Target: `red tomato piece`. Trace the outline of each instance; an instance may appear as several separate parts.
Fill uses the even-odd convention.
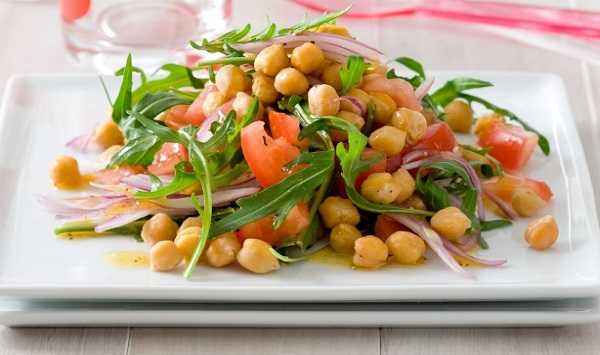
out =
[[[184,145],[177,143],[165,143],[155,155],[153,163],[147,167],[149,172],[155,175],[167,175],[174,174],[175,170],[175,167],[179,162],[188,160],[188,153],[186,148]]]
[[[427,129],[422,139],[406,149],[406,151],[423,150],[451,151],[456,147],[457,143],[456,138],[450,127],[445,123],[441,122],[430,125]]]
[[[290,173],[283,170],[285,165],[297,157],[300,153],[299,149],[282,137],[275,139],[268,135],[264,128],[264,121],[255,121],[241,130],[241,144],[242,152],[247,163],[259,182],[263,187],[267,187],[277,183],[287,177]]]
[[[190,105],[176,105],[167,110],[164,116],[163,120],[167,126],[173,129],[177,130],[190,124],[184,120],[184,116],[188,109]]]
[[[529,160],[538,142],[538,138],[536,134],[526,131],[522,128],[517,126],[507,124],[503,122],[494,122],[483,130],[479,132],[479,138],[478,143],[480,146],[490,148],[490,154],[499,161],[500,161],[504,168],[510,171],[516,171],[522,168]]]
[[[374,164],[366,171],[358,175],[356,179],[355,184],[356,189],[360,191],[360,188],[362,184],[370,174],[381,172],[385,172],[387,167],[387,161],[386,157],[382,153],[370,148],[365,148],[361,155],[361,160],[366,160],[375,156],[382,156],[383,158]]]
[[[309,140],[305,138],[301,141],[297,140],[300,133],[300,121],[294,116],[283,113],[270,110],[268,116],[270,128],[273,138],[278,138],[282,137],[292,144],[301,148],[306,148],[309,144]]]
[[[60,9],[61,15],[64,20],[68,22],[74,21],[86,15],[90,8],[91,0],[60,0]]]
[[[537,193],[540,197],[546,201],[548,201],[552,198],[553,194],[549,186],[545,182],[523,177],[514,176],[505,173],[502,177],[495,177],[487,181],[483,182],[483,189],[487,192],[493,194],[510,203],[514,189],[520,187],[526,187],[530,188]]]
[[[274,219],[274,215],[269,215],[249,224],[242,226],[237,234],[238,237],[242,243],[246,239],[253,238],[262,240],[272,245],[275,245],[282,240],[287,237],[295,235],[299,233],[307,227],[309,223],[309,211],[308,206],[304,203],[300,203],[291,210],[282,224],[278,229],[273,229],[272,225]]]
[[[183,117],[183,121],[189,124],[197,126],[201,124],[206,118],[203,111],[202,107],[206,98],[208,94],[217,90],[216,85],[208,85],[196,98],[189,107],[187,111]]]
[[[375,235],[381,239],[385,241],[392,234],[397,231],[410,231],[405,226],[391,218],[384,215],[378,215],[375,223],[374,230]]]
[[[104,169],[94,173],[94,182],[99,184],[108,185],[114,185],[119,184],[122,178],[129,176],[144,173],[144,166],[134,165],[132,166],[123,166],[113,169]]]

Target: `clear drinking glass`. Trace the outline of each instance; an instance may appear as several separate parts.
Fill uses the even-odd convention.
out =
[[[154,70],[164,63],[184,56],[190,40],[198,39],[224,30],[230,16],[231,0],[60,0],[60,10],[66,49],[77,61],[90,61],[100,73],[109,74],[123,66],[127,54],[131,53],[134,57],[135,65],[145,70]]]

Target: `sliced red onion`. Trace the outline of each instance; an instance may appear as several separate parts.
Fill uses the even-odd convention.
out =
[[[226,186],[220,189],[219,191],[229,189],[235,189],[251,187],[256,188],[260,188],[261,186],[257,179],[252,175],[248,180],[240,182],[234,185]]]
[[[484,191],[485,195],[495,204],[499,207],[506,216],[508,218],[512,220],[518,218],[518,217],[517,213],[513,210],[512,206],[494,194],[487,191]]]
[[[415,94],[418,100],[422,100],[424,96],[428,93],[432,86],[434,82],[434,78],[430,77],[431,78],[427,78],[415,91]]]
[[[385,214],[408,228],[421,237],[440,258],[440,259],[454,271],[468,278],[474,278],[471,274],[461,267],[444,246],[442,238],[432,229],[430,227],[426,221],[405,215],[397,214]]]
[[[416,160],[409,163],[408,163],[401,165],[401,168],[407,170],[411,170],[416,169],[428,163],[434,161],[428,158],[426,159]]]
[[[339,63],[341,64],[345,64],[347,61],[348,56],[337,53],[330,51],[323,51],[324,56],[328,59],[333,60],[331,61]]]
[[[101,150],[99,146],[95,143],[94,138],[94,133],[93,131],[90,133],[78,136],[66,143],[66,147],[76,152],[85,153],[99,152]]]
[[[143,174],[138,174],[127,176],[121,179],[121,183],[130,187],[135,188],[139,190],[146,191],[150,191],[152,186],[152,182],[149,175]],[[173,180],[173,176],[166,175],[162,175],[158,177],[163,184],[167,184]]]
[[[226,189],[213,192],[212,196],[213,200],[213,205],[217,207],[226,205],[240,198],[254,194],[260,191],[260,187],[243,187],[245,188],[230,189]],[[154,201],[156,203],[164,207],[175,208],[194,208],[191,197],[181,197],[179,198],[167,198]],[[197,199],[200,205],[203,206],[203,200],[202,195],[198,195]]]
[[[312,75],[307,77],[309,84],[310,87],[317,85],[319,85],[323,83],[321,79]]]
[[[357,114],[364,117],[366,114],[367,108],[363,105],[361,101],[356,98],[352,96],[342,96],[338,99],[341,101],[348,102],[352,107],[352,111]]]
[[[101,233],[109,230],[123,226],[150,215],[154,212],[150,210],[142,210],[130,212],[119,214],[111,218],[106,221],[99,224],[95,227],[95,232]]]
[[[221,121],[221,123],[226,116],[231,110],[233,101],[232,99],[221,106],[213,113],[204,120],[201,124],[197,133],[196,137],[199,141],[204,142],[208,141],[213,135],[210,129],[213,123]]]
[[[506,263],[506,260],[502,259],[503,260],[491,260],[479,258],[469,254],[458,247],[451,242],[445,239],[442,239],[445,248],[449,251],[454,254],[465,258],[469,260],[477,263],[482,265],[498,267]]]
[[[414,161],[424,159],[435,155],[439,152],[438,151],[427,149],[419,149],[410,152],[403,156],[402,161],[403,165]]]
[[[63,199],[56,197],[41,195],[36,196],[39,203],[51,212],[59,215],[66,216],[82,214],[92,211],[104,209],[113,205],[130,199],[127,195],[109,195],[111,196],[95,195],[80,197]]]

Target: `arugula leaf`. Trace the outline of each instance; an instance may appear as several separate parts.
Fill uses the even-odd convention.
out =
[[[428,207],[434,211],[437,211],[445,208],[451,206],[449,199],[449,195],[447,190],[442,187],[438,185],[430,178],[426,179],[422,179],[418,176],[416,180],[416,186],[417,190],[422,196],[425,203]]]
[[[239,150],[240,144],[240,138],[241,130],[256,119],[256,116],[258,112],[259,105],[257,97],[254,96],[246,113],[234,127],[230,131],[227,137],[227,141],[223,153],[224,162],[227,163],[231,162],[231,161]]]
[[[131,108],[132,104],[132,91],[133,81],[132,74],[133,70],[131,53],[127,58],[125,67],[123,69],[122,73],[123,77],[117,98],[115,99],[112,110],[112,117],[115,123],[119,124],[122,119],[127,116],[128,112]]]
[[[503,228],[512,225],[512,222],[510,220],[502,219],[496,219],[498,220],[481,221],[481,231],[489,231],[495,229]]]
[[[435,104],[444,107],[450,103],[453,100],[460,96],[463,91],[474,89],[489,87],[494,86],[490,82],[472,78],[461,77],[448,81],[440,88],[435,91],[431,96],[431,97]]]
[[[399,57],[394,60],[394,61],[403,65],[418,74],[422,79],[426,79],[426,75],[424,70],[423,65],[414,59],[409,57]]]
[[[139,191],[134,193],[133,197],[138,200],[158,199],[164,197],[177,193],[193,186],[198,182],[194,173],[187,172],[186,170],[187,162],[180,162],[175,167],[175,176],[172,181],[153,191],[145,192],[147,191]]]
[[[131,139],[113,156],[108,166],[111,167],[115,167],[123,165],[141,165],[146,166],[152,163],[155,153],[159,150],[162,145],[162,143],[159,138],[153,135],[142,135]]]
[[[528,124],[515,114],[508,110],[497,106],[482,98],[472,95],[462,93],[458,96],[470,102],[474,102],[478,103],[482,105],[486,108],[496,113],[506,117],[510,120],[514,121],[520,124],[526,131],[530,131],[538,136],[538,145],[544,154],[547,156],[550,154],[550,145],[548,140],[545,136],[535,129]]]
[[[468,151],[484,156],[490,153],[491,149],[485,147],[483,148],[471,145],[465,144],[459,144],[459,147]]]
[[[358,208],[367,211],[381,213],[395,213],[425,216],[432,216],[433,212],[407,208],[403,208],[392,205],[386,205],[374,203],[367,200],[355,189],[355,182],[358,174],[367,169],[380,158],[377,157],[366,160],[361,160],[361,154],[366,146],[367,142],[367,137],[362,134],[354,125],[342,119],[332,116],[323,116],[305,128],[301,133],[301,138],[309,136],[317,131],[324,129],[328,127],[344,130],[348,133],[348,149],[343,143],[339,143],[336,147],[336,154],[339,159],[346,190],[348,196]]]
[[[346,13],[351,9],[351,5],[345,8],[331,13],[326,13],[322,16],[311,21],[304,21],[295,25],[285,28],[280,29],[277,33],[279,35],[294,34],[303,32],[313,28],[316,28],[324,24],[333,23],[336,19],[340,17]]]
[[[365,136],[369,136],[372,131],[375,119],[375,106],[374,104],[371,100],[367,105],[367,119],[365,124],[363,128],[362,127],[362,132]]]
[[[208,68],[209,81],[213,83],[216,83],[216,78],[214,70],[213,65],[209,65]]]
[[[228,136],[234,127],[235,123],[236,114],[234,110],[231,110],[227,115],[222,123],[217,130],[206,142],[202,144],[203,151],[207,151],[217,146],[221,145]]]
[[[205,80],[194,77],[192,70],[184,66],[170,63],[162,66],[156,73],[167,72],[166,76],[147,81],[134,90],[132,97],[132,102],[135,104],[148,93],[153,93],[159,91],[166,91],[172,89],[176,89],[184,87],[203,88]]]
[[[307,167],[291,175],[280,182],[261,191],[252,196],[241,199],[237,202],[240,208],[234,213],[227,216],[213,224],[210,231],[210,236],[214,237],[227,232],[233,231],[244,225],[252,222],[273,213],[277,215],[282,214],[292,203],[296,204],[301,201],[306,200],[323,182],[331,173],[334,167],[334,158],[333,151],[303,152],[296,160],[296,164],[307,163]]]
[[[242,161],[231,168],[220,174],[213,177],[213,184],[215,188],[226,186],[230,184],[249,170],[249,168],[246,162]]]
[[[295,95],[291,95],[293,96],[285,97],[285,96],[278,100],[277,104],[279,109],[279,110],[283,111],[294,112],[295,108],[295,106],[301,102],[303,97]]]
[[[341,93],[344,94],[353,87],[359,83],[362,78],[364,71],[368,68],[368,64],[365,61],[363,57],[354,55],[350,55],[347,60],[346,66],[339,71],[339,75],[342,83]]]
[[[61,226],[54,229],[54,233],[58,236],[67,237],[75,233],[84,233],[95,236],[109,236],[120,235],[133,236],[136,240],[141,242],[143,241],[140,235],[145,220],[139,220],[127,224],[123,226],[108,230],[105,232],[95,232],[96,224],[88,221],[84,221],[70,222],[66,223]]]

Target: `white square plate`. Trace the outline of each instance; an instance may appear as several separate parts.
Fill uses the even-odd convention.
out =
[[[485,234],[491,248],[478,254],[484,257],[508,259],[508,264],[499,268],[470,268],[476,279],[465,279],[451,272],[433,255],[423,267],[390,267],[372,272],[360,272],[339,266],[308,262],[285,266],[280,271],[267,275],[253,275],[236,268],[218,269],[198,267],[191,280],[184,280],[179,273],[154,273],[145,268],[117,269],[106,263],[105,256],[110,252],[124,250],[146,250],[145,245],[120,236],[71,241],[55,239],[52,231],[58,222],[35,202],[34,195],[52,191],[47,171],[50,162],[64,151],[63,144],[74,136],[89,131],[95,123],[105,118],[107,102],[97,77],[91,76],[25,76],[12,78],[8,86],[1,113],[0,148],[0,295],[48,299],[151,300],[168,301],[173,300],[258,302],[267,301],[277,302],[404,301],[492,300],[588,297],[599,293],[600,279],[599,234],[591,184],[586,162],[561,80],[554,75],[510,72],[434,72],[439,84],[454,76],[471,76],[491,81],[497,86],[478,92],[498,104],[513,110],[547,135],[551,142],[552,154],[548,159],[537,150],[524,174],[547,181],[556,195],[547,212],[557,217],[561,235],[555,247],[542,253],[528,249],[522,237],[526,221],[520,221],[512,227]],[[110,81],[111,92],[116,92],[116,81]]]

